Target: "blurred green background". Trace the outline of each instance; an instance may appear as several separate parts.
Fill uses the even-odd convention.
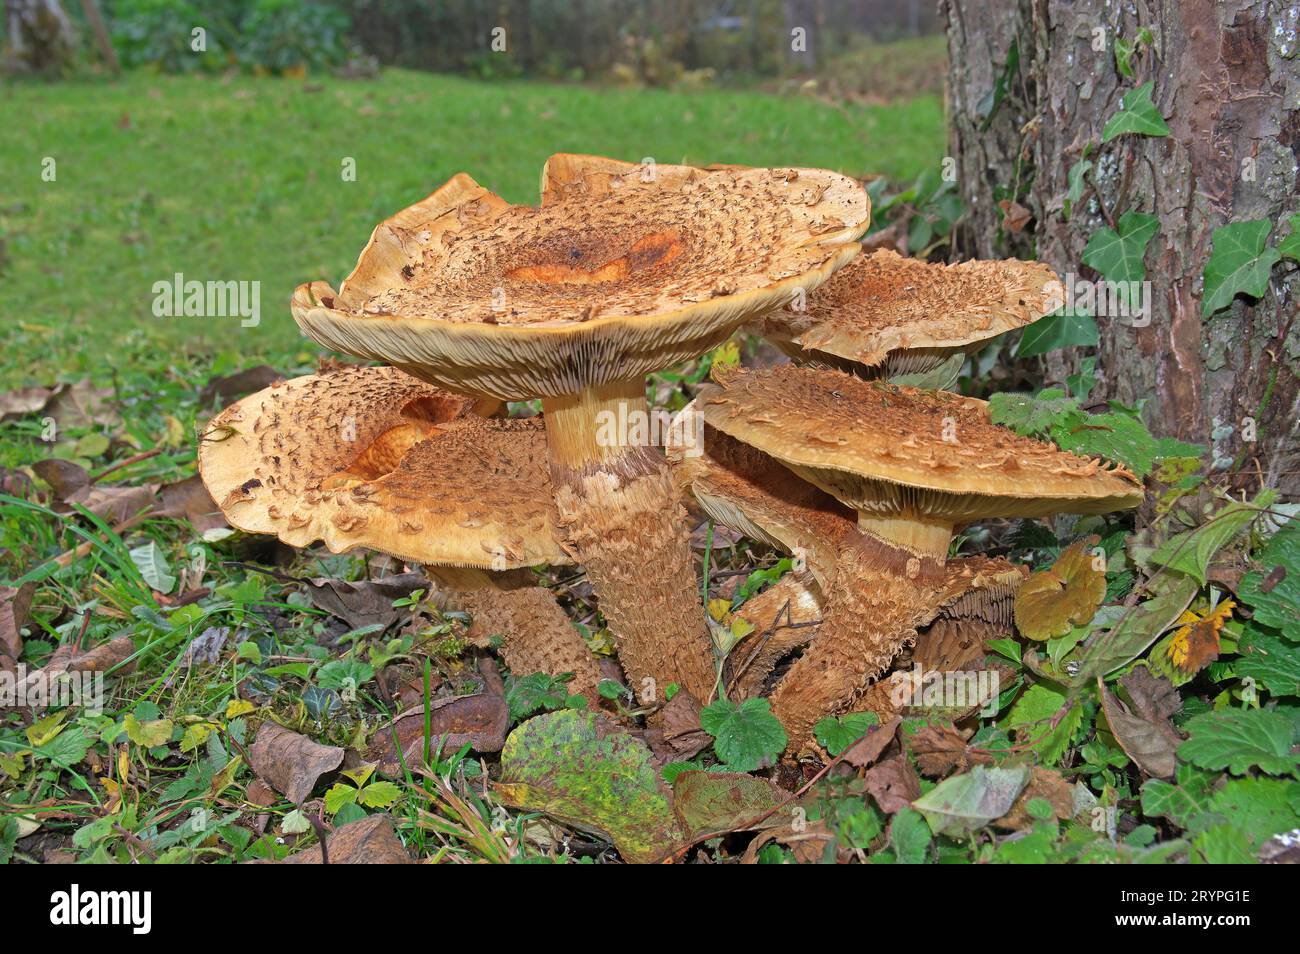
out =
[[[900,2],[893,21],[847,22],[817,49],[789,54],[783,3],[557,3],[515,0],[485,13],[483,4],[422,2],[319,4],[221,2],[199,8],[170,0],[133,0],[102,5],[122,75],[113,75],[75,4],[64,4],[75,39],[64,62],[24,71],[14,68],[12,35],[6,44],[11,72],[0,92],[7,131],[0,146],[0,387],[107,374],[114,354],[164,363],[169,355],[211,356],[219,367],[278,361],[305,349],[286,307],[293,286],[318,277],[336,283],[345,276],[376,223],[463,170],[513,202],[535,202],[540,166],[553,151],[577,151],[640,160],[819,166],[905,184],[937,164],[944,151],[942,100],[943,43]],[[236,318],[154,317],[153,286],[179,272],[187,279],[261,282],[261,324],[245,329]],[[493,23],[506,23],[506,51],[491,50]],[[195,23],[205,23],[204,52],[192,51]],[[354,162],[355,181],[342,174]]]

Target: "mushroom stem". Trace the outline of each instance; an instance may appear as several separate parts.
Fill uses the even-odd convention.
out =
[[[590,387],[576,395],[543,399],[551,469],[559,518],[579,562],[583,564],[619,649],[620,658],[634,692],[645,702],[647,689],[659,701],[670,682],[677,684],[706,702],[716,680],[715,663],[696,581],[685,513],[663,454],[652,445],[655,429],[646,404],[643,378]]]
[[[881,516],[860,512],[858,520],[859,531],[886,543],[906,550],[918,557],[930,557],[941,564],[945,562],[953,534],[954,524],[949,518],[925,516],[910,512]]]
[[[874,679],[884,672],[899,651],[916,639],[917,629],[935,615],[944,583],[942,562],[865,534],[841,548],[825,614],[810,647],[781,680],[771,697],[773,711],[786,729],[789,742],[788,753],[794,755],[810,736],[814,725],[821,717],[848,710]]]
[[[602,677],[598,663],[550,590],[534,584],[529,571],[514,571],[492,574],[478,569],[428,566],[425,570],[450,608],[462,610],[471,616],[470,638],[484,641],[498,635],[502,641],[500,651],[509,670],[520,676],[539,672],[553,676],[574,673],[569,690],[584,695],[593,703],[597,700],[597,687]]]

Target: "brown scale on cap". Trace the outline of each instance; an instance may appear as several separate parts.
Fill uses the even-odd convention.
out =
[[[802,363],[839,369],[867,378],[928,371],[955,354],[967,353],[999,335],[1024,326],[1058,309],[1063,300],[1063,289],[1054,271],[1045,264],[1018,260],[976,261],[948,265],[905,258],[892,250],[885,249],[861,254],[807,298],[803,311],[787,305],[758,319],[749,327]]]
[[[247,397],[223,411],[209,425],[199,445],[199,474],[231,524],[244,531],[273,534],[293,546],[307,546],[320,539],[334,553],[364,547],[427,566],[505,570],[538,564],[571,562],[562,545],[545,456],[545,435],[541,421],[485,419],[471,412],[473,400],[441,391],[392,368],[350,367],[288,381]],[[523,628],[507,633],[507,661],[590,660],[585,670],[563,669],[578,672],[584,692],[594,690],[598,672],[577,631],[558,609],[541,611],[540,604],[554,601],[549,592],[521,593],[516,586],[500,599],[530,609],[508,616]],[[487,613],[495,587],[484,572],[475,578],[476,606]]]
[[[818,285],[852,257],[869,220],[869,199],[857,181],[822,169],[699,170],[672,166],[634,167],[592,157],[556,156],[543,174],[553,193],[541,208],[513,207],[463,175],[377,227],[354,272],[337,293],[320,282],[299,287],[291,306],[303,332],[327,347],[394,364],[415,376],[454,391],[502,400],[542,399],[554,496],[567,545],[583,563],[637,693],[676,682],[703,699],[717,680],[680,505],[660,449],[625,435],[603,440],[601,421],[647,416],[644,376],[700,354],[723,342],[744,321]]]
[[[1054,445],[1025,438],[990,423],[985,403],[955,395],[866,381],[838,372],[785,366],[757,372],[740,372],[702,390],[697,399],[709,424],[765,452],[857,512],[859,536],[841,545],[819,637],[791,669],[771,697],[796,750],[820,716],[849,706],[954,595],[953,566],[944,567],[955,525],[993,516],[1044,516],[1059,512],[1100,513],[1139,505],[1142,485],[1126,470],[1060,451]]]

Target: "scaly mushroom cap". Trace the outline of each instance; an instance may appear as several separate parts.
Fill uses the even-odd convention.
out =
[[[306,334],[328,348],[397,365],[422,379],[464,393],[514,400],[577,394],[585,388],[634,379],[702,353],[721,342],[746,319],[791,299],[797,287],[809,293],[857,253],[856,240],[869,224],[869,199],[856,180],[820,169],[703,170],[657,165],[653,176],[630,172],[608,181],[593,195],[571,192],[542,207],[511,206],[463,174],[377,227],[356,268],[337,293],[320,281],[298,287],[291,304],[295,319]]]
[[[692,454],[673,440],[680,432],[671,430],[667,451],[680,484],[691,493],[712,519],[736,531],[790,553],[802,554],[819,586],[827,590],[834,578],[836,556],[843,541],[856,532],[856,515],[830,495],[799,477],[768,455],[716,429],[705,426],[703,453]],[[695,409],[690,405],[680,413],[685,417]]]
[[[231,525],[249,532],[273,534],[292,546],[306,546],[319,539],[334,553],[366,547],[415,563],[502,569],[571,561],[559,545],[543,426],[539,420],[495,420],[468,413],[472,400],[438,390],[393,368],[351,367],[273,385],[236,403],[213,419],[199,444],[199,473]]]
[[[750,330],[768,338],[792,356],[834,363],[836,358],[871,368],[890,362],[890,374],[927,370],[951,352],[973,346],[1032,322],[1061,307],[1063,289],[1054,271],[1045,264],[1018,260],[976,261],[948,265],[905,258],[892,250],[884,249],[858,256],[807,298],[803,312],[789,304],[753,322]]]
[[[1101,513],[1138,506],[1143,498],[1141,483],[1126,469],[1061,451],[1052,444],[1023,437],[991,423],[986,402],[947,393],[861,380],[848,374],[786,365],[761,371],[737,372],[724,383],[705,386],[698,398],[708,424],[763,451],[862,514],[887,518],[902,514],[921,514],[960,523],[993,516],[1036,517],[1062,512]]]

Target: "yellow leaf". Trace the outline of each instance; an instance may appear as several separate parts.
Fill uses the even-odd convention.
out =
[[[717,622],[723,622],[731,610],[731,604],[729,600],[717,598],[709,600],[707,608],[709,614],[712,619]]]
[[[67,715],[67,709],[47,716],[34,723],[26,729],[26,735],[29,742],[33,747],[40,747],[57,737],[65,727],[63,723]]]
[[[182,752],[189,752],[204,744],[214,728],[211,723],[200,723],[188,726],[179,745]]]
[[[239,699],[232,699],[226,707],[225,716],[228,720],[253,712],[256,707],[250,701]]]
[[[164,417],[165,429],[164,443],[167,447],[178,448],[188,443],[184,425],[174,416],[169,414]]]
[[[711,367],[717,369],[728,369],[738,366],[740,361],[740,353],[737,341],[731,340],[714,350]]]
[[[13,779],[17,779],[21,774],[25,767],[25,752],[17,752],[0,754],[0,772]]]
[[[360,765],[352,769],[343,770],[342,774],[353,781],[358,788],[362,787],[371,776],[375,768],[375,763],[369,763]]]
[[[124,727],[130,740],[135,744],[148,748],[163,745],[170,740],[173,728],[172,719],[163,719],[141,722],[132,714],[128,714],[124,720]]]

